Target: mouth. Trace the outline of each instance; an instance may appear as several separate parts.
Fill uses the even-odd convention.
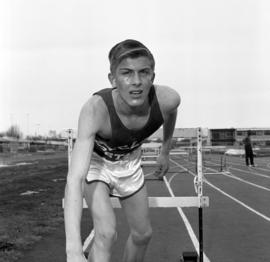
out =
[[[129,92],[131,96],[136,96],[136,97],[141,95],[143,92],[142,90],[134,90]]]

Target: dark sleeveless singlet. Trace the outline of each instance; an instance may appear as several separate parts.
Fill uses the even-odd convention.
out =
[[[109,88],[103,89],[93,95],[98,95],[102,97],[108,109],[112,131],[112,135],[110,139],[105,139],[100,136],[96,134],[94,146],[94,150],[98,155],[107,159],[111,161],[115,161],[119,160],[126,155],[141,146],[142,142],[157,130],[164,122],[163,118],[158,102],[156,95],[154,86],[152,86],[149,93],[150,114],[147,122],[144,127],[140,129],[132,130],[125,127],[117,114],[116,110],[113,103],[112,92],[113,88]]]

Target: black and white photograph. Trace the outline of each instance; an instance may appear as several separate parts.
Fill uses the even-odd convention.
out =
[[[270,256],[270,63],[270,2],[266,0],[168,0],[140,0],[132,2],[121,0],[0,0],[0,262],[248,262],[270,262]]]

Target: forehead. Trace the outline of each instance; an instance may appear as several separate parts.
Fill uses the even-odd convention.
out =
[[[151,61],[148,57],[144,56],[140,56],[140,57],[133,58],[129,57],[122,59],[120,63],[119,64],[116,69],[128,69],[139,70],[145,68],[151,68],[152,64],[151,65]]]

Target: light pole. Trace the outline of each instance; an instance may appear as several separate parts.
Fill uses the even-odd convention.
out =
[[[38,136],[40,124],[38,123],[36,123],[36,129],[35,136],[37,137]]]

